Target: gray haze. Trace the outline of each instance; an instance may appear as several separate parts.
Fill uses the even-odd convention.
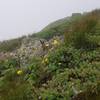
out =
[[[0,40],[3,40],[18,37],[24,34],[27,34],[39,31],[43,28],[49,23],[61,18],[71,15],[71,13],[75,12],[79,12],[90,11],[93,9],[100,8],[100,0],[0,0]]]

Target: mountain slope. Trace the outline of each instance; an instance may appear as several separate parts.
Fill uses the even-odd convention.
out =
[[[41,32],[34,35],[34,37],[30,36],[23,39],[22,38],[21,46],[13,51],[8,51],[13,55],[8,58],[1,60],[0,61],[0,100],[55,100],[100,100],[100,31],[98,31],[100,28],[99,24],[100,18],[100,10],[96,10],[80,16],[79,14],[78,18],[75,14],[67,20],[66,19],[66,18],[59,21],[51,24],[41,31],[44,31],[48,33]],[[56,32],[54,30],[57,25],[61,28],[58,27]],[[58,33],[57,34],[59,28],[60,36]],[[52,31],[52,35],[50,35],[51,33]],[[53,30],[52,28],[53,25]],[[45,37],[42,36],[44,35]]]

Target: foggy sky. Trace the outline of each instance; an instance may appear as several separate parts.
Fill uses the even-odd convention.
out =
[[[0,0],[0,40],[3,40],[13,38],[20,36],[24,34],[27,34],[39,31],[51,22],[52,22],[58,19],[71,15],[71,13],[76,12],[81,12],[90,11],[97,8],[100,8],[100,0]]]

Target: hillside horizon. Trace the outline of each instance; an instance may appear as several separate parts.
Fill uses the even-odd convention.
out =
[[[7,41],[14,39],[20,38],[24,36],[28,36],[29,34],[29,36],[40,32],[43,31],[52,24],[56,25],[55,24],[56,22],[60,22],[65,19],[66,21],[68,17],[69,18],[75,14],[83,14],[93,11],[93,8],[92,10],[88,11],[78,12],[74,12],[67,16],[65,16],[63,17],[50,22],[46,25],[40,30],[36,32],[24,33],[22,34],[24,35],[20,35],[16,37],[12,37],[7,39],[1,39],[0,42]],[[100,9],[100,8],[98,8],[94,9],[94,10],[99,9]]]
[[[39,32],[28,36],[25,36],[18,38],[6,41],[0,42],[0,100],[100,100],[100,9],[95,9],[93,11],[81,14],[80,13],[76,13],[72,14],[72,16],[61,19],[49,24],[43,29]]]

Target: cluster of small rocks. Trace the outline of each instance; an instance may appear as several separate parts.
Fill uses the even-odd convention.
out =
[[[6,58],[8,56],[13,57],[20,60],[20,63],[24,65],[28,62],[27,61],[33,57],[40,56],[41,57],[47,54],[48,52],[49,51],[54,49],[56,47],[52,45],[52,43],[55,39],[56,40],[60,42],[63,42],[64,38],[63,36],[56,36],[51,39],[49,40],[48,41],[44,39],[40,39],[27,37],[23,39],[22,44],[20,48],[12,52],[3,54],[0,54],[0,59],[1,57],[4,58],[6,54]],[[1,56],[2,55],[4,56]]]

